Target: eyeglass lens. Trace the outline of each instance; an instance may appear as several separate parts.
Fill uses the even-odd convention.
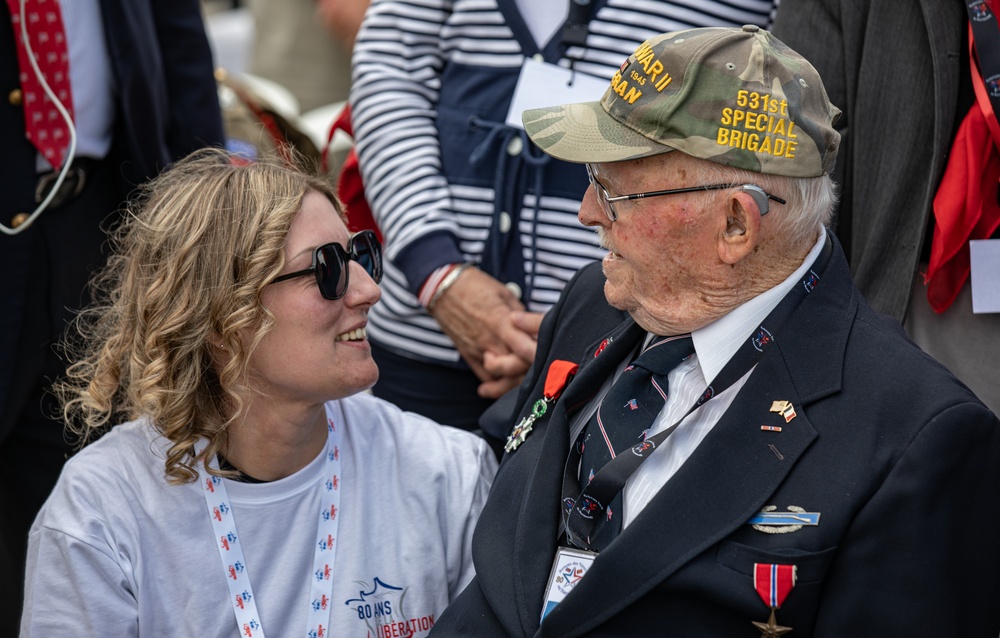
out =
[[[593,173],[590,164],[585,165],[589,181],[594,189],[598,200],[601,207],[606,216],[612,221],[617,221],[617,215],[613,205],[609,200],[609,194]]]

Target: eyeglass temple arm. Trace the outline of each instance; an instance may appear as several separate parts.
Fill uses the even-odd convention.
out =
[[[739,185],[725,184],[716,185],[698,186],[656,191],[618,196],[608,197],[607,200],[611,202],[642,199],[648,197],[653,197],[668,194],[679,194],[691,192],[718,190],[730,188],[739,188]],[[760,189],[769,199],[781,204],[787,204],[786,200],[766,192]],[[753,186],[751,185],[742,185],[745,186]]]
[[[610,202],[629,200],[635,200],[669,194],[679,194],[693,192],[716,190],[741,187],[745,190],[751,190],[763,194],[766,198],[783,205],[787,203],[785,199],[776,196],[768,193],[758,186],[747,184],[740,186],[729,184],[720,184],[716,185],[710,185],[689,187],[640,193],[606,198]],[[759,205],[762,215],[769,212],[769,207]],[[753,189],[747,189],[748,186]]]

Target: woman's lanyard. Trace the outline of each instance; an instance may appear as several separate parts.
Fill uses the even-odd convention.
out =
[[[329,621],[331,612],[332,578],[340,499],[341,468],[339,447],[340,436],[332,420],[328,418],[328,439],[321,482],[321,509],[318,517],[317,540],[312,568],[308,576],[311,586],[309,596],[306,635],[310,638],[321,638],[329,635]],[[203,479],[204,494],[214,533],[213,542],[217,545],[240,635],[247,638],[265,638],[250,581],[248,569],[236,528],[234,516],[225,483],[221,478],[211,475]]]
[[[819,283],[820,273],[824,272],[832,253],[832,244],[828,237],[819,255],[800,281],[784,297],[733,356],[714,380],[680,419],[661,432],[633,446],[630,454],[619,453],[598,472],[581,493],[579,489],[578,469],[581,452],[580,442],[573,444],[565,466],[562,492],[563,500],[564,530],[569,544],[593,552],[590,541],[598,527],[606,520],[605,511],[612,500],[625,486],[628,479],[653,452],[689,415],[740,379],[756,365],[766,349],[774,343],[777,332],[806,296]]]

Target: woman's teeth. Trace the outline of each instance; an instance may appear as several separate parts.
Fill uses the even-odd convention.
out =
[[[340,335],[336,339],[336,341],[352,341],[363,340],[367,338],[366,328],[359,328]]]

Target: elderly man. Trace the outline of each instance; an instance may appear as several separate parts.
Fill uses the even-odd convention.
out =
[[[855,289],[838,242],[823,229],[836,199],[831,179],[839,138],[831,125],[838,115],[812,65],[763,30],[748,28],[679,31],[650,39],[624,62],[601,101],[525,112],[526,131],[544,151],[561,159],[588,164],[592,183],[579,214],[609,252],[601,265],[582,269],[543,321],[535,364],[517,395],[500,403],[486,416],[512,425],[504,459],[473,539],[477,579],[438,620],[435,631],[442,636],[779,636],[793,630],[796,637],[997,636],[1000,625],[1000,422],[968,389],[906,339],[898,324],[873,312]]]

